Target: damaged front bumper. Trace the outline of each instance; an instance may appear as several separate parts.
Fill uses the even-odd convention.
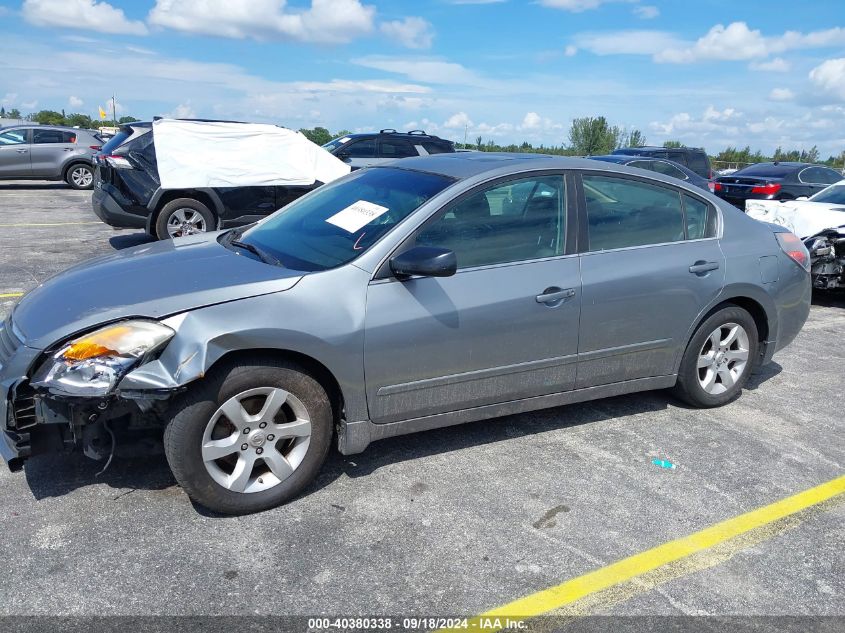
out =
[[[813,288],[823,290],[828,290],[845,288],[845,234],[839,229],[829,229],[805,240],[805,244],[811,256],[811,272]]]

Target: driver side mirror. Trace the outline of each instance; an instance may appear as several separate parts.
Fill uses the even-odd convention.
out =
[[[395,276],[401,279],[413,276],[434,277],[446,277],[454,275],[457,270],[457,259],[453,250],[436,247],[418,246],[391,258],[389,263],[391,270]]]

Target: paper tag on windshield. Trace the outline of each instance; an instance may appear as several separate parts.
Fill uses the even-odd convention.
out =
[[[361,228],[387,212],[388,208],[363,200],[359,200],[326,220],[329,223],[339,227],[351,233],[355,233]]]
[[[351,140],[351,137],[342,137],[338,142],[338,144],[343,144]]]

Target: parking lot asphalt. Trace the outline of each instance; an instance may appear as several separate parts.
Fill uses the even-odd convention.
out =
[[[720,409],[694,411],[662,392],[637,394],[502,418],[374,443],[360,456],[331,455],[318,481],[304,496],[279,509],[247,517],[220,518],[192,505],[171,477],[163,456],[115,462],[101,477],[94,477],[101,466],[80,456],[38,457],[17,475],[0,466],[0,615],[325,614],[474,615],[537,592],[845,475],[845,426],[841,406],[845,356],[845,297],[830,295],[816,298],[809,320],[799,338],[756,376],[740,399]],[[642,578],[595,593],[559,613],[643,615],[845,615],[845,502],[841,495]],[[90,194],[51,183],[0,183],[0,319],[11,310],[18,295],[72,264],[147,240],[142,233],[113,230],[97,221],[90,209]],[[673,462],[673,470],[652,464],[654,458]]]

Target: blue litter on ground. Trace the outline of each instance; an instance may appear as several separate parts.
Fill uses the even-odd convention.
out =
[[[652,460],[652,464],[665,469],[675,469],[677,465],[667,460],[661,460],[656,458]]]

